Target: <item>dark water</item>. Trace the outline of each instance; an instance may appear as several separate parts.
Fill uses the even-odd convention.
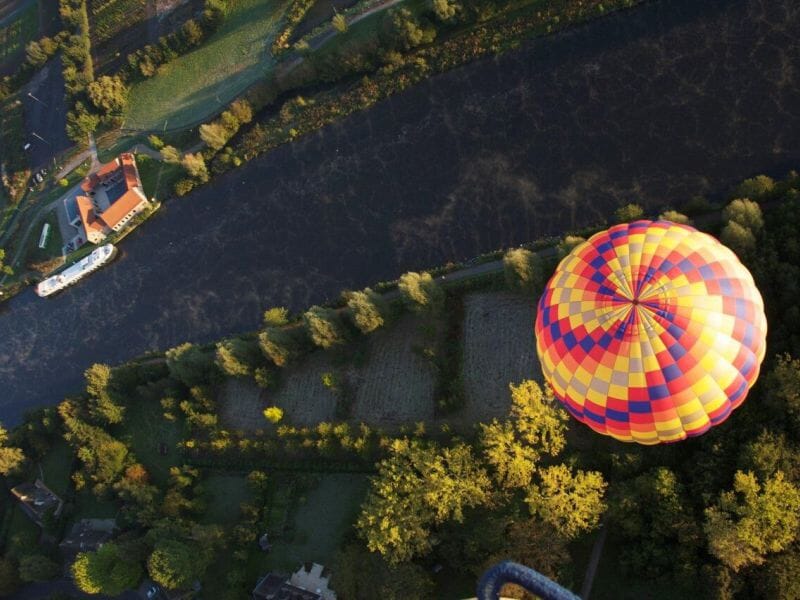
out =
[[[298,308],[333,297],[344,287],[357,288],[401,273],[601,220],[618,205],[635,200],[654,210],[701,193],[722,194],[743,177],[760,172],[781,174],[800,161],[800,6],[793,0],[731,1],[663,0],[623,15],[608,18],[562,36],[532,43],[519,51],[450,72],[293,145],[285,147],[164,208],[162,213],[124,242],[122,258],[59,297],[42,301],[29,291],[5,305],[0,316],[0,418],[14,424],[26,407],[55,403],[80,386],[82,371],[93,361],[116,363],[149,349],[170,347],[186,340],[204,341],[257,327],[262,309],[277,304]]]

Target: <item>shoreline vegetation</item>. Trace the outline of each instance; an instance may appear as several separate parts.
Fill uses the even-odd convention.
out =
[[[578,590],[601,519],[610,529],[595,585],[598,598],[616,594],[622,580],[632,596],[645,587],[659,598],[676,593],[712,598],[732,589],[755,598],[777,597],[796,589],[800,500],[800,408],[797,397],[799,321],[794,293],[799,276],[800,175],[792,171],[783,182],[761,176],[743,181],[721,212],[695,211],[694,225],[720,238],[749,267],[762,293],[771,326],[761,382],[730,420],[700,437],[676,444],[645,448],[610,440],[569,419],[525,363],[535,361],[531,336],[534,302],[559,260],[585,238],[573,235],[503,252],[501,269],[444,281],[427,273],[406,273],[395,283],[343,294],[339,302],[293,315],[280,306],[266,310],[261,330],[203,345],[188,343],[113,367],[97,363],[86,370],[86,390],[31,413],[12,431],[0,430],[0,470],[9,486],[39,477],[39,465],[61,465],[61,471],[45,470],[45,482],[68,501],[63,514],[44,516],[42,541],[7,496],[0,504],[0,593],[10,593],[21,581],[45,581],[60,572],[54,543],[80,518],[115,516],[118,533],[101,550],[81,552],[70,570],[81,590],[114,594],[136,586],[145,574],[166,589],[187,589],[198,578],[210,598],[241,598],[266,571],[291,572],[300,561],[314,560],[332,568],[334,589],[347,599],[382,597],[412,599],[465,597],[482,570],[497,560],[512,559],[528,564]],[[309,545],[311,517],[335,499],[335,516]],[[617,210],[616,223],[644,218],[643,210],[632,203]],[[486,395],[499,373],[508,390],[497,407]],[[523,371],[507,370],[508,358],[528,349]],[[692,224],[688,215],[666,209],[659,217]],[[490,364],[477,386],[464,372]],[[265,555],[255,542],[266,531],[274,550]],[[432,565],[442,565],[443,577],[431,573]]]

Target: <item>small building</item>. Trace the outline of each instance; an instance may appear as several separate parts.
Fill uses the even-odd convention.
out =
[[[25,482],[11,489],[11,492],[18,500],[22,509],[26,514],[30,518],[41,527],[43,526],[43,519],[48,512],[52,512],[54,517],[60,516],[63,506],[63,501],[45,485],[43,481],[37,478],[34,483]]]
[[[115,160],[102,166],[99,170],[85,178],[81,185],[84,194],[78,194],[75,198],[75,209],[71,210],[67,206],[67,214],[71,224],[77,226],[79,222],[84,235],[83,240],[96,244],[101,243],[110,233],[119,231],[134,217],[151,205],[144,194],[134,156],[130,153],[123,153]]]
[[[316,563],[306,563],[288,578],[272,573],[268,574],[260,579],[252,594],[252,600],[336,600],[336,595],[328,586],[330,575],[326,568]]]
[[[73,524],[70,531],[58,546],[66,558],[73,559],[80,552],[96,551],[112,538],[117,522],[113,519],[83,519]]]

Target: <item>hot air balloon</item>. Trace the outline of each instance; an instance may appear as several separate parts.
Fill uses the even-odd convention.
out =
[[[539,301],[535,327],[537,350],[545,377],[557,397],[574,417],[598,432],[623,441],[653,444],[676,441],[699,435],[725,420],[743,401],[756,380],[765,353],[767,325],[761,297],[751,275],[734,254],[714,238],[691,227],[670,222],[645,220],[616,226],[595,235],[577,247],[561,261]]]

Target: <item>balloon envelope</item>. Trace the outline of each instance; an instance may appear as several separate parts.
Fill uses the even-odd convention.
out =
[[[612,227],[574,248],[560,263],[539,301],[535,327],[537,349],[544,375],[556,395],[572,415],[596,431],[624,441],[652,444],[676,441],[701,434],[723,421],[742,403],[758,375],[765,352],[767,326],[762,300],[751,275],[732,252],[712,237],[691,227],[664,221],[639,221]]]

